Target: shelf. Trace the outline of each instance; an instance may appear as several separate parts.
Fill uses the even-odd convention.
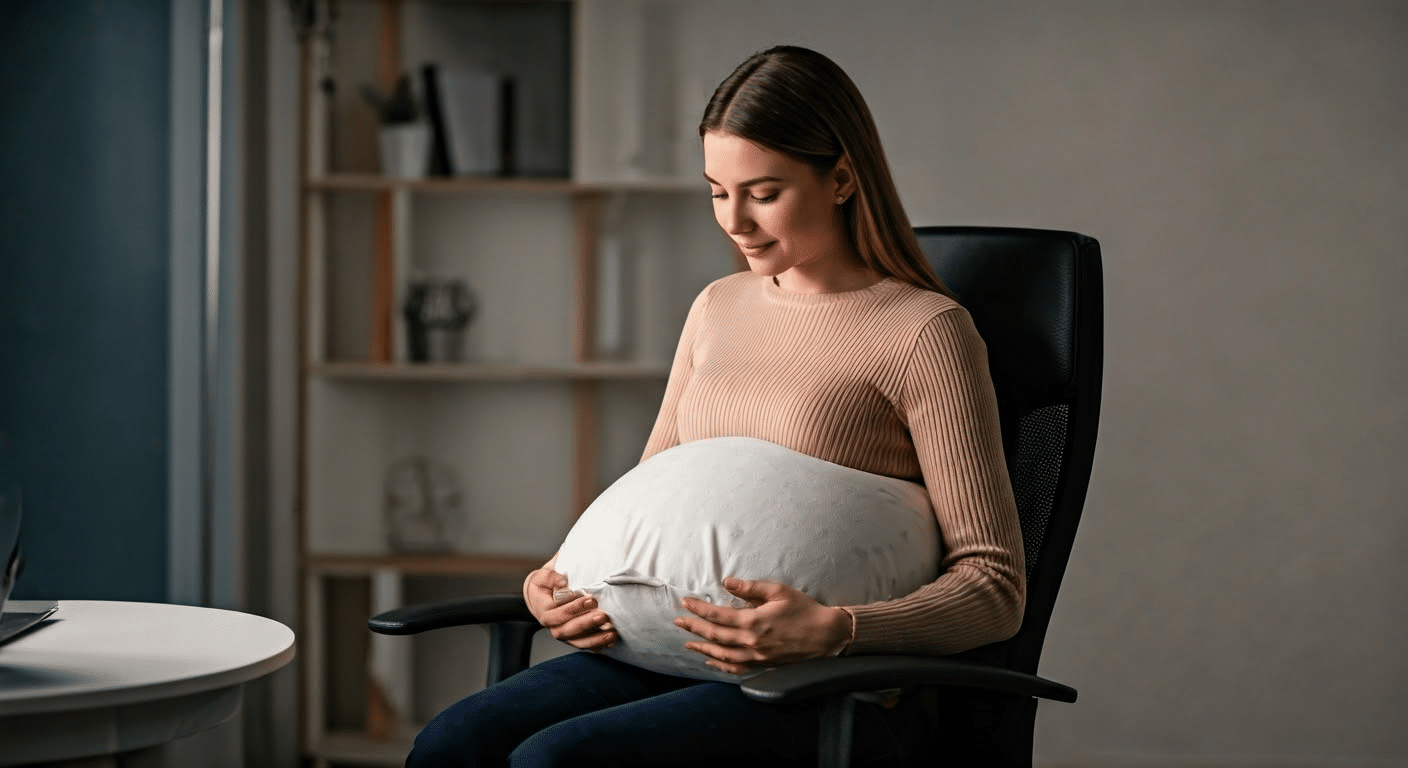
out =
[[[420,191],[501,193],[508,192],[530,192],[559,193],[575,191],[576,187],[571,181],[564,179],[520,177],[494,177],[430,178],[413,180],[395,179],[373,174],[339,173],[305,180],[305,188],[311,191],[385,191],[399,189],[408,189]]]
[[[513,575],[522,576],[542,566],[552,556],[488,555],[447,553],[441,554],[333,555],[311,555],[305,560],[310,570],[319,574],[364,575],[383,569],[392,569],[407,575],[466,576]]]
[[[706,181],[701,176],[699,179],[651,178],[573,182],[577,191],[590,192],[626,192],[696,194],[702,198],[709,194],[709,188]]]
[[[662,380],[668,377],[669,367],[665,365],[603,362],[556,366],[544,365],[442,364],[390,364],[355,362],[332,362],[312,364],[308,370],[312,375],[327,379],[361,381],[436,382],[486,382],[604,380]]]
[[[704,180],[674,179],[648,179],[578,182],[567,179],[520,177],[487,177],[431,178],[412,180],[395,179],[367,173],[339,173],[305,179],[305,189],[312,192],[345,191],[375,192],[402,189],[427,192],[460,193],[467,192],[494,193],[604,193],[621,192],[698,194],[702,197],[709,190]]]

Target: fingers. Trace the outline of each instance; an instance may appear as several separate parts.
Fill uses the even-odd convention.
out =
[[[542,622],[548,621],[547,613],[553,609],[564,606],[586,594],[578,590],[570,589],[565,575],[546,569],[538,569],[529,575],[525,592],[525,598],[528,603],[530,611]]]
[[[684,598],[682,604],[693,616],[682,616],[675,619],[674,624],[710,642],[691,641],[685,644],[685,648],[702,654],[709,658],[708,665],[734,674],[745,670],[740,664],[764,658],[757,652],[758,638],[753,630],[756,625],[756,611],[752,609],[736,609],[717,605],[694,598]],[[736,594],[735,587],[744,580],[731,579],[725,581],[725,587]]]
[[[565,642],[576,639],[584,639],[599,633],[612,631],[613,627],[606,615],[598,612],[589,615],[578,617],[560,625],[548,627],[549,632],[554,638]]]
[[[567,588],[567,580],[564,575],[547,569],[539,569],[530,573],[525,583],[524,596],[529,605],[530,610],[541,619],[541,612],[549,609],[560,603],[553,599],[556,592]]]
[[[732,674],[740,674],[757,669],[766,661],[758,652],[752,649],[725,646],[714,643],[692,641],[685,644],[686,649],[699,653],[705,657],[705,664],[713,668]]]
[[[564,589],[569,585],[566,576],[551,569],[543,568],[532,572],[529,579],[531,584],[536,587],[551,592],[558,589]]]
[[[584,650],[601,650],[615,644],[619,637],[606,614],[598,610],[598,604],[593,596],[569,588],[567,576],[547,568],[535,570],[529,577],[529,608],[555,639]]]
[[[584,650],[591,650],[596,651],[603,650],[612,646],[617,642],[618,636],[611,623],[607,622],[601,626],[600,631],[580,637],[561,640],[574,647]]]
[[[710,642],[692,641],[685,643],[685,649],[704,655],[708,666],[727,673],[740,674],[756,669],[767,658],[759,649],[757,635],[750,631],[726,627],[693,617],[678,617],[674,624]]]
[[[718,605],[692,597],[687,597],[682,599],[682,604],[685,609],[710,623],[730,627],[744,627],[748,625],[750,609],[737,609]]]
[[[544,625],[550,628],[562,625],[584,616],[598,607],[596,599],[590,595],[582,595],[560,604],[554,602],[553,607],[543,613],[541,620]],[[605,615],[599,612],[595,615],[605,621]]]
[[[580,639],[584,640],[594,635],[604,632],[609,632],[615,636],[606,613],[597,610],[598,604],[594,597],[585,595],[556,608],[544,612],[540,622],[548,629],[554,638],[565,642]]]
[[[764,603],[782,596],[788,589],[786,585],[776,582],[761,581],[736,578],[726,578],[722,585],[732,594],[746,601],[754,608]]]
[[[524,590],[524,599],[529,610],[540,623],[544,622],[546,613],[557,606],[551,593],[535,582],[530,580]]]
[[[586,596],[587,593],[580,590],[573,590],[565,588],[558,588],[553,590],[552,596],[556,606],[563,606],[580,597]]]
[[[674,624],[693,634],[717,644],[739,647],[751,648],[756,646],[756,635],[749,631],[728,626],[710,620],[687,616],[675,618]]]
[[[606,614],[597,609],[597,601],[589,595],[584,595],[544,614],[543,623],[555,639],[584,650],[602,650],[615,644],[620,637]]]
[[[731,608],[692,598],[683,599],[682,604],[688,613],[676,619],[674,624],[701,638],[685,643],[684,648],[704,655],[707,665],[726,672],[741,673],[786,662],[825,655],[818,645],[819,627],[824,628],[816,619],[819,611],[828,611],[799,590],[783,583],[729,578],[723,583],[729,593],[747,602],[749,607]]]
[[[684,647],[705,656],[707,665],[725,672],[739,674],[755,668],[757,664],[768,660],[759,648],[757,635],[750,631],[722,627],[694,617],[679,617],[673,623],[710,642],[694,641],[686,642]]]

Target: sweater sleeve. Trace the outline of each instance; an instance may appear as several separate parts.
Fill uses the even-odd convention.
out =
[[[702,323],[710,287],[705,288],[695,299],[688,313],[676,350],[661,407],[641,458],[641,462],[660,452],[679,444],[678,419],[678,409],[680,400],[693,373],[694,340]]]
[[[965,309],[957,308],[938,314],[919,332],[904,377],[898,405],[909,428],[940,530],[943,550],[939,578],[910,594],[894,600],[845,608],[854,616],[854,635],[846,653],[916,652],[930,654],[951,654],[1006,639],[1017,632],[1024,612],[1025,586],[1021,528],[1003,456],[996,399],[988,370],[986,348]]]

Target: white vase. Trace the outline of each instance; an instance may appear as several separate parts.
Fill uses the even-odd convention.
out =
[[[427,123],[411,123],[382,125],[380,132],[380,147],[382,174],[389,178],[408,180],[420,179],[426,176],[429,162],[430,132]]]

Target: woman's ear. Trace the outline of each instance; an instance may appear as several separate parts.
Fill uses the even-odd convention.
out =
[[[835,183],[835,197],[838,204],[846,201],[854,194],[856,187],[855,176],[848,156],[842,155],[830,173],[831,180]]]

